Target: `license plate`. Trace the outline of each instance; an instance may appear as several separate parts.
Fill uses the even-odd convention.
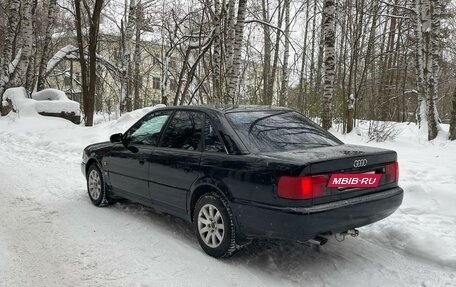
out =
[[[356,174],[332,174],[328,183],[326,187],[332,188],[330,187],[343,188],[373,188],[378,186],[380,182],[382,174],[366,173],[358,173]]]

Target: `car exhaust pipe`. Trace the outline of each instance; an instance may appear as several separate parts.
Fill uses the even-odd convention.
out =
[[[354,228],[341,233],[337,233],[334,235],[336,240],[339,242],[340,242],[344,241],[346,236],[350,235],[351,237],[355,237],[359,236],[359,230],[358,230]]]
[[[354,229],[350,229],[346,231],[346,234],[352,236],[352,237],[356,237],[359,236],[359,232],[358,230],[353,228]]]
[[[316,237],[307,241],[310,243],[318,246],[322,246],[325,245],[328,241],[328,239],[321,236],[316,236]]]

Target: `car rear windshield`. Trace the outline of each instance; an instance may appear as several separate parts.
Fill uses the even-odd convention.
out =
[[[284,111],[276,110],[274,111],[256,111],[227,113],[226,117],[243,142],[254,152],[275,152],[314,148],[318,147],[339,145],[343,143],[313,122],[299,113],[292,111]]]

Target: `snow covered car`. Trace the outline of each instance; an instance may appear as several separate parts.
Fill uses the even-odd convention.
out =
[[[398,168],[396,151],[345,144],[310,120],[292,109],[266,106],[238,106],[220,107],[198,106],[180,106],[155,109],[143,117],[124,133],[111,135],[110,141],[87,146],[83,153],[82,172],[86,177],[89,197],[95,206],[105,206],[119,198],[126,198],[182,218],[193,224],[196,235],[203,250],[213,257],[229,257],[244,243],[253,238],[268,238],[307,241],[323,245],[329,235],[357,235],[357,228],[380,220],[392,214],[401,204],[404,192],[398,185]]]

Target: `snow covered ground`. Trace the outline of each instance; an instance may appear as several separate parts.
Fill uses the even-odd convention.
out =
[[[107,208],[96,208],[90,202],[86,193],[85,181],[80,171],[81,151],[87,144],[108,139],[110,134],[123,131],[148,110],[143,110],[124,115],[120,120],[101,123],[92,128],[78,126],[59,118],[7,116],[0,119],[0,286],[265,286],[456,286],[456,143],[439,138],[431,142],[412,124],[400,124],[396,126],[400,133],[394,141],[368,144],[398,151],[400,166],[400,184],[405,190],[404,203],[396,213],[383,221],[361,228],[359,238],[348,238],[343,242],[331,240],[319,250],[302,244],[281,242],[257,242],[245,248],[234,257],[227,260],[216,260],[204,254],[197,243],[190,226],[183,221],[136,204],[117,204]],[[339,137],[347,143],[366,144],[366,124],[360,127],[361,136],[354,134]],[[100,116],[95,122],[103,122]]]

